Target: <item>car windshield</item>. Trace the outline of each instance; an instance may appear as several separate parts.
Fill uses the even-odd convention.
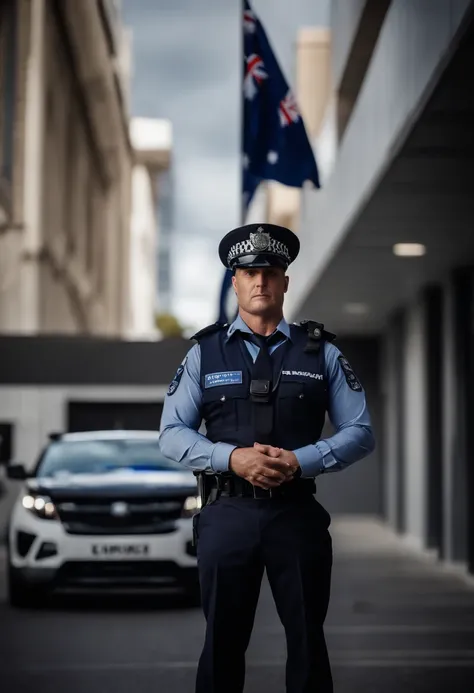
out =
[[[112,473],[124,470],[143,471],[180,471],[184,468],[180,465],[162,455],[157,441],[139,440],[106,440],[84,441],[55,441],[48,446],[41,460],[37,473],[38,477],[49,477],[68,474],[97,474]]]

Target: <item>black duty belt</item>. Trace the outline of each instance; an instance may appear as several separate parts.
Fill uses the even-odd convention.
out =
[[[252,497],[256,499],[279,498],[296,498],[307,497],[316,493],[316,485],[314,479],[299,479],[288,482],[283,482],[280,486],[266,490],[260,487],[254,486],[249,482],[242,478],[235,475],[211,475],[211,483],[218,495],[230,497]]]

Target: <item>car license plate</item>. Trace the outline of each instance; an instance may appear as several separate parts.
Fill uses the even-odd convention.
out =
[[[141,558],[149,556],[149,544],[93,544],[91,548],[92,554],[97,557],[111,559],[132,558]]]

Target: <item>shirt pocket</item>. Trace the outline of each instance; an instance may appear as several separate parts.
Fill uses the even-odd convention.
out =
[[[320,403],[325,401],[327,388],[325,380],[307,379],[303,381],[287,381],[281,380],[279,388],[279,396],[283,399],[294,398],[296,404],[300,403],[304,405],[313,405],[315,402]]]
[[[296,400],[303,400],[305,395],[305,386],[303,382],[299,381],[290,381],[282,380],[279,385],[278,394],[281,399],[292,398]]]
[[[223,427],[237,428],[244,423],[243,418],[245,418],[244,411],[246,407],[245,401],[248,397],[248,392],[245,385],[224,385],[210,388],[204,389],[203,394],[203,402],[207,419],[220,419]]]
[[[288,427],[294,431],[307,430],[311,428],[317,417],[317,412],[325,410],[324,399],[324,383],[320,381],[307,381],[291,381],[281,380],[278,392],[278,423],[284,427]]]

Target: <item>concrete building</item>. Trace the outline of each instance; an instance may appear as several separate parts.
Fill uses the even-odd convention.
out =
[[[172,145],[172,130],[170,121],[153,119],[133,118],[130,127],[131,140],[135,155],[132,172],[130,255],[129,275],[130,281],[130,320],[126,334],[127,338],[140,339],[156,339],[159,334],[155,324],[155,315],[159,306],[158,293],[160,284],[159,272],[167,270],[159,262],[158,248],[162,245],[160,222],[158,211],[158,198],[162,197],[161,183],[163,173],[169,171]]]
[[[314,318],[339,335],[338,343],[366,384],[379,446],[373,456],[340,475],[321,478],[320,489],[330,509],[378,513],[413,546],[430,551],[464,571],[474,572],[474,441],[472,421],[474,414],[474,201],[471,178],[474,160],[474,98],[468,66],[474,57],[473,1],[465,0],[333,0],[331,14],[331,85],[320,129],[314,140],[323,179],[323,189],[303,192],[299,230],[304,249],[291,272],[292,287],[286,304],[291,319]]]
[[[155,341],[160,337],[154,325],[158,289],[157,262],[159,176],[170,167],[172,135],[170,122],[129,117],[129,81],[131,70],[131,36],[122,31],[117,3],[92,0],[12,0],[0,6],[0,55],[8,55],[12,62],[0,60],[0,143],[0,364],[0,492],[6,490],[0,509],[0,535],[16,490],[3,479],[5,462],[17,458],[32,466],[50,431],[104,427],[158,427],[167,385],[189,345],[183,340]]]
[[[0,178],[0,331],[4,333],[80,333],[118,335],[125,333],[131,321],[129,257],[131,171],[133,155],[128,132],[127,38],[121,28],[117,4],[109,0],[61,0],[10,0],[0,5],[0,49],[2,54],[0,88],[1,173]]]
[[[314,28],[304,27],[298,33],[296,44],[296,73],[294,77],[294,86],[300,110],[302,114],[307,132],[311,141],[316,141],[320,133],[330,93],[331,83],[330,75],[331,37],[330,31],[326,28]],[[302,196],[300,190],[296,188],[291,188],[274,181],[269,181],[265,186],[266,191],[265,200],[266,207],[265,214],[268,222],[286,226],[296,231],[300,222],[301,200]],[[257,200],[256,207],[260,207]]]

